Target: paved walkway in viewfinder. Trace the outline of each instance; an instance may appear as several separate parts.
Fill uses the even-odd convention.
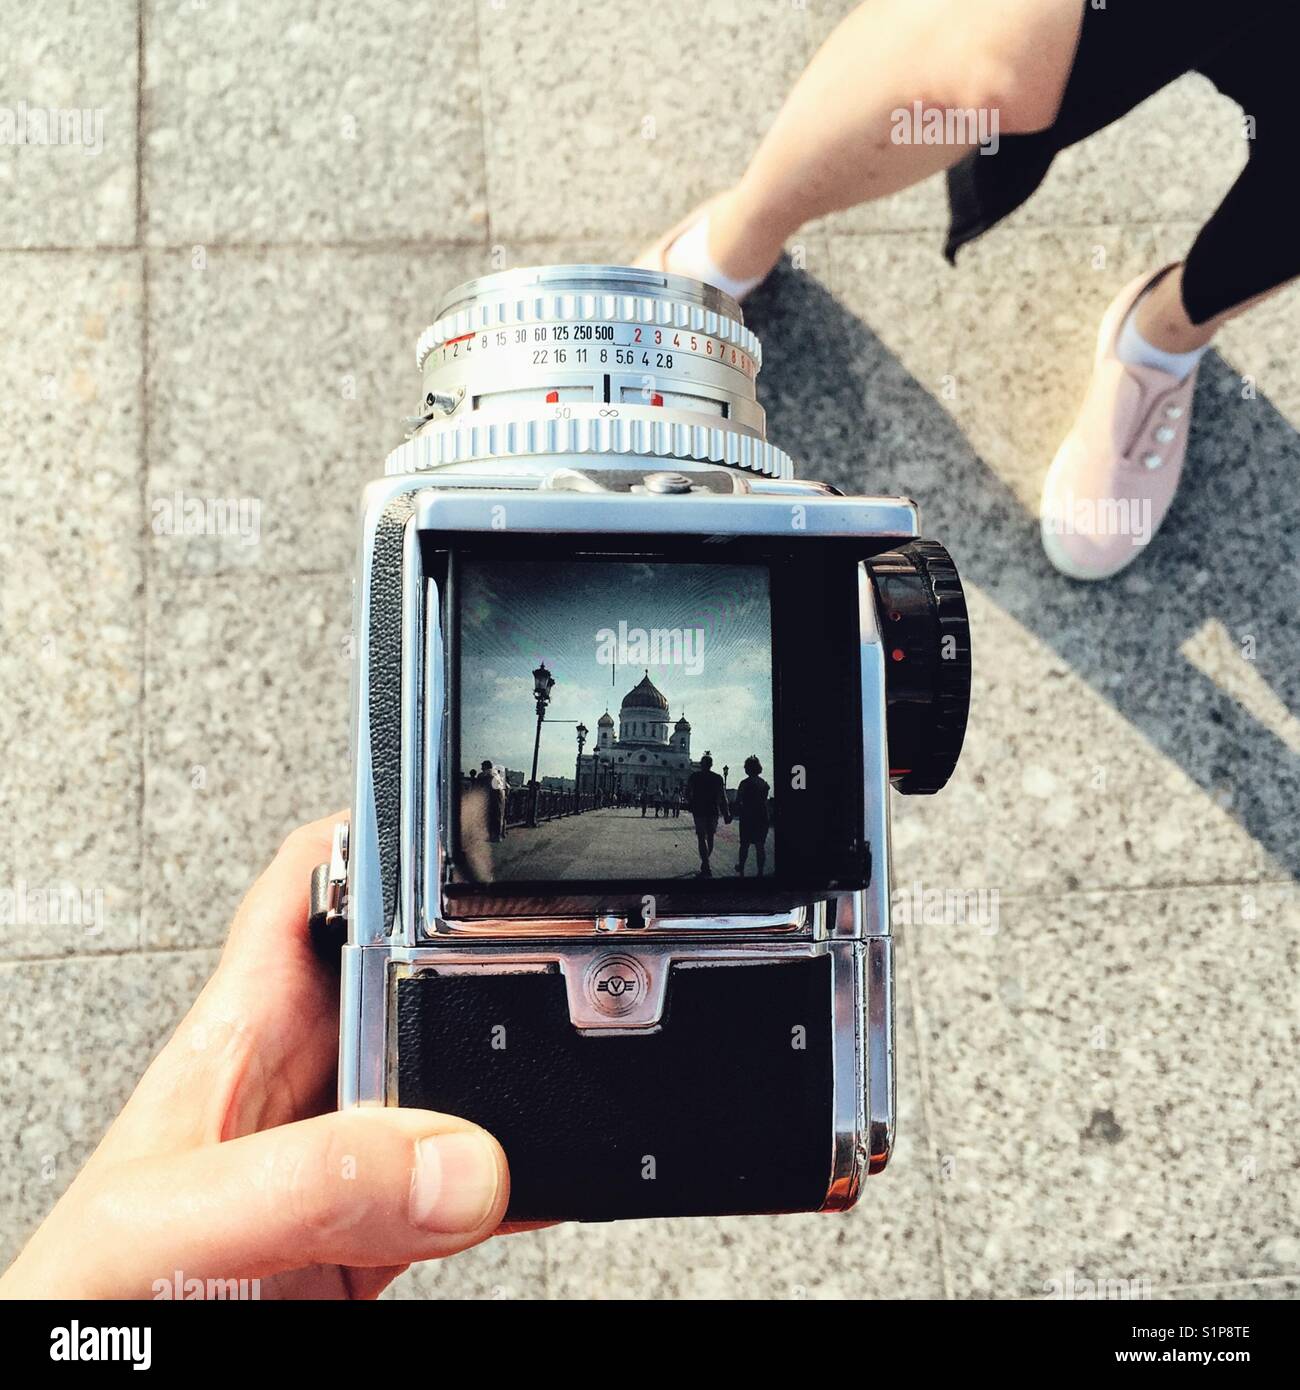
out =
[[[512,879],[601,879],[642,877],[663,878],[694,878],[699,864],[693,820],[685,810],[679,817],[655,817],[652,807],[643,818],[639,807],[599,810],[544,823],[533,829],[513,826],[502,843],[492,846],[497,874]],[[719,822],[711,864],[715,876],[734,876],[738,850],[737,826],[735,820],[729,825]],[[746,869],[750,876],[755,871],[752,852]],[[769,837],[768,873],[771,869],[771,841]]]

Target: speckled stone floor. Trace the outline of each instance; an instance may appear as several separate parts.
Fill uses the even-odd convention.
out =
[[[0,926],[0,1260],[6,1261],[67,1183],[210,968],[236,900],[288,828],[345,801],[348,596],[355,502],[413,405],[410,347],[446,287],[490,268],[567,259],[615,260],[738,171],[797,72],[849,0],[414,0],[409,5],[51,0],[10,15],[0,56],[0,106],[75,106],[100,113],[98,148],[0,148],[0,559],[4,616],[1,797],[7,886],[74,884],[103,906],[91,927]],[[938,252],[944,204],[938,184],[808,227],[748,312],[766,347],[760,389],[772,436],[812,474],[858,490],[911,493],[960,562],[972,603],[976,680],[968,749],[945,794],[895,805],[897,884],[996,894],[996,918],[966,927],[900,924],[899,1141],[894,1163],[849,1216],[574,1226],[497,1242],[399,1280],[399,1297],[1040,1296],[1070,1279],[1132,1280],[1153,1296],[1294,1297],[1300,1289],[1297,994],[1300,694],[1296,628],[1300,377],[1295,361],[1300,293],[1289,291],[1225,332],[1203,370],[1185,488],[1150,555],[1115,583],[1075,586],[1051,571],[1036,544],[1036,488],[1082,393],[1097,319],[1120,283],[1184,249],[1244,159],[1237,109],[1193,76],[1061,160],[1034,201],[948,268]],[[152,523],[177,495],[254,500],[257,526],[226,538],[160,534]]]

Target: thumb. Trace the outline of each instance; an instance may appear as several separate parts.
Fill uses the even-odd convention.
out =
[[[395,1108],[376,1108],[329,1114],[160,1159],[139,1161],[98,1174],[81,1219],[83,1248],[106,1252],[107,1265],[100,1278],[111,1296],[141,1296],[179,1269],[186,1278],[262,1277],[311,1265],[395,1266],[455,1253],[487,1238],[500,1224],[508,1201],[509,1177],[504,1153],[492,1135],[464,1120],[430,1111]]]

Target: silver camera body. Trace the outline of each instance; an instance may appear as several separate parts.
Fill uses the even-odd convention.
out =
[[[351,820],[313,881],[313,933],[341,958],[340,1106],[415,1104],[467,1115],[500,1137],[512,1167],[511,1219],[617,1219],[644,1216],[847,1209],[867,1177],[887,1164],[895,1134],[893,945],[890,933],[890,781],[904,790],[936,790],[962,742],[970,665],[960,588],[945,554],[920,538],[917,507],[909,499],[841,496],[833,487],[794,479],[790,460],[767,441],[754,391],[761,347],[734,302],[712,287],[670,275],[610,266],[558,266],[486,276],[453,291],[420,340],[424,393],[408,438],[365,492],[355,581]],[[606,713],[592,753],[584,752],[587,709],[553,701],[522,647],[517,675],[521,748],[537,707],[531,778],[500,787],[497,770],[467,776],[468,731],[516,716],[513,674],[493,677],[506,694],[486,709],[480,682],[489,663],[470,653],[522,618],[489,611],[486,622],[464,595],[529,556],[531,595],[559,620],[566,593],[597,594],[628,573],[699,577],[712,556],[742,554],[772,579],[774,867],[767,880],[700,868],[648,873],[637,893],[641,846],[687,844],[704,761],[683,751],[650,810],[617,766],[660,762],[666,770],[675,746],[664,724],[649,731]],[[507,854],[530,863],[560,844],[573,862],[616,864],[603,881],[506,874]],[[836,754],[820,763],[812,681],[834,685]],[[540,785],[537,748],[567,747],[578,714],[574,772]],[[839,639],[803,649],[800,614],[833,610]],[[838,800],[798,800],[809,763],[834,770]],[[825,554],[835,600],[813,605],[804,555]],[[745,795],[727,784],[718,807],[722,837]],[[695,714],[724,737],[718,702]],[[750,662],[759,639],[733,644],[736,662]]]

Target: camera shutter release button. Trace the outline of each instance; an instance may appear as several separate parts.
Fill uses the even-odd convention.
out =
[[[681,473],[667,472],[658,472],[646,476],[643,482],[648,492],[667,495],[690,493],[692,485],[690,479]]]

